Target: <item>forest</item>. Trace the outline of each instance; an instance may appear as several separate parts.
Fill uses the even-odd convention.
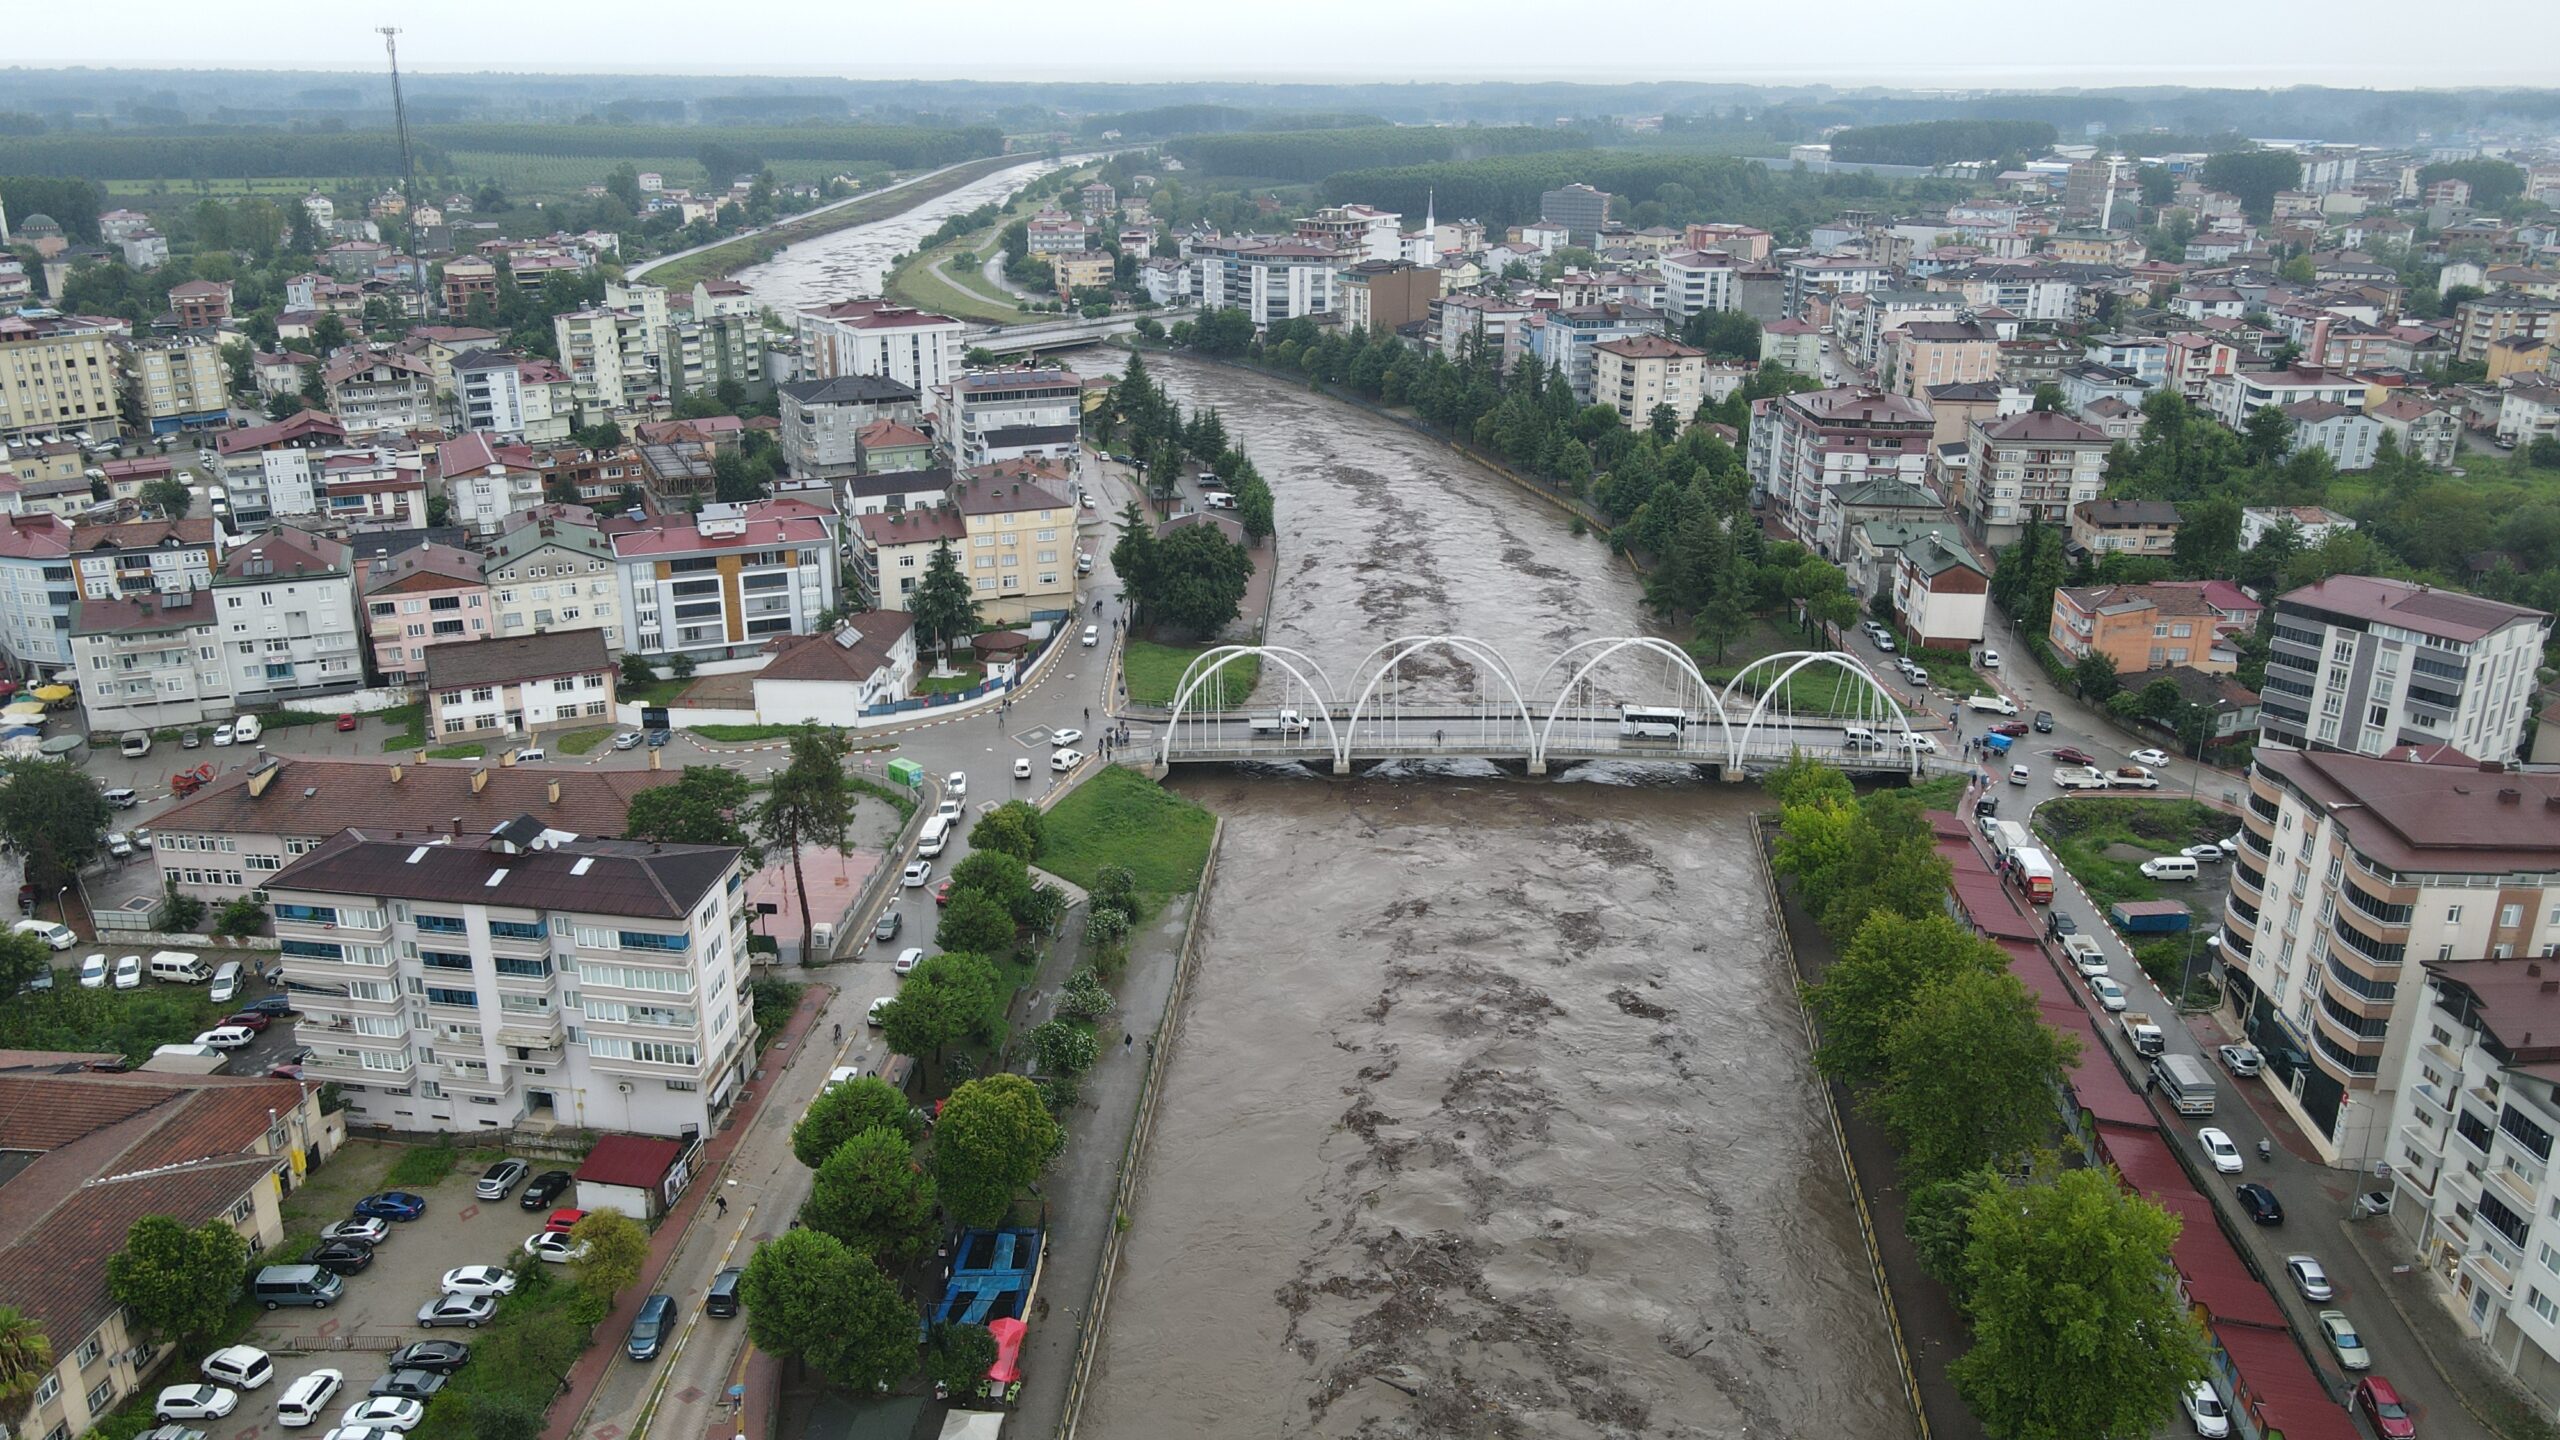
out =
[[[1778,171],[1747,160],[1692,152],[1572,150],[1552,153],[1348,171],[1325,177],[1319,191],[1328,203],[1359,201],[1417,216],[1430,200],[1441,216],[1467,216],[1496,228],[1536,220],[1541,193],[1578,180],[1627,199],[1633,209],[1612,215],[1638,226],[1714,219],[1756,225],[1778,234],[1782,243],[1799,242],[1806,228],[1852,201],[1896,196],[1910,200],[1954,200],[1970,192],[1954,182],[1923,180],[1900,186],[1858,173],[1811,176]]]
[[[530,152],[605,160],[691,155],[707,140],[776,159],[873,160],[901,168],[932,167],[1002,151],[1002,135],[992,127],[941,129],[901,126],[678,127],[475,124],[419,127],[417,164],[421,174],[450,171],[448,151]],[[105,180],[176,180],[302,177],[394,176],[403,170],[398,140],[390,130],[311,134],[269,128],[197,133],[50,133],[9,139],[6,162],[13,172],[32,176]]]
[[[1990,160],[2013,152],[2039,151],[2056,143],[2055,126],[2035,120],[1960,120],[1952,119],[1850,128],[1831,135],[1832,158],[1837,162],[1935,166],[1957,162]]]
[[[1355,167],[1469,161],[1541,151],[1575,150],[1590,144],[1590,136],[1577,131],[1525,126],[1495,128],[1374,126],[1357,128],[1256,132],[1189,137],[1166,147],[1186,165],[1204,173],[1281,181],[1314,182]],[[1423,207],[1418,202],[1410,208],[1418,215]]]

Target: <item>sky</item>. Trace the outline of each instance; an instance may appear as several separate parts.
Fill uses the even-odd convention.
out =
[[[1646,5],[1600,13],[1543,0],[1311,0],[1225,12],[1214,0],[1106,0],[1097,6],[1042,0],[621,0],[542,4],[513,0],[448,0],[373,9],[336,0],[235,0],[243,23],[213,23],[203,0],[119,0],[111,23],[10,26],[8,65],[343,69],[381,65],[380,23],[402,25],[403,66],[434,70],[625,71],[1041,80],[1680,80],[2035,89],[2146,83],[2259,87],[2301,84],[2386,88],[2559,84],[2560,7],[2549,0],[2476,0],[2445,8],[2392,0],[2146,0],[2110,6],[2042,0],[1975,0],[1953,7],[1900,0]]]

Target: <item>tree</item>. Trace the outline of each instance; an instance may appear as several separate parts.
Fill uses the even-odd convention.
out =
[[[544,1427],[544,1411],[536,1405],[512,1393],[473,1392],[464,1397],[469,1401],[470,1426],[468,1432],[477,1440],[537,1440]]]
[[[802,853],[807,846],[839,850],[847,846],[854,801],[841,761],[846,747],[840,735],[808,727],[792,739],[790,764],[772,779],[767,796],[756,812],[756,833],[769,853],[789,852],[803,920],[801,952],[805,963],[811,954],[813,923]]]
[[[193,502],[192,492],[183,480],[172,476],[150,482],[141,488],[140,500],[143,505],[157,511],[165,518],[173,521],[185,518]]]
[[[645,789],[632,798],[623,829],[627,838],[667,844],[717,845],[755,848],[742,823],[753,801],[753,783],[741,772],[697,766],[682,771],[674,782]]]
[[[997,1345],[985,1326],[957,1322],[935,1326],[924,1362],[927,1376],[946,1395],[965,1398],[976,1395],[988,1380],[997,1355]]]
[[[1787,761],[1764,776],[1761,781],[1763,788],[1783,809],[1827,800],[1844,806],[1854,803],[1855,791],[1845,774],[1837,768],[1796,753]]]
[[[1987,1167],[1948,1179],[1910,1187],[1905,1224],[1906,1235],[1925,1269],[1947,1287],[1960,1308],[1967,1302],[1965,1260],[1970,1238],[1970,1220],[1973,1207],[1984,1195],[2005,1192],[2011,1184],[2007,1176]]]
[[[1116,1002],[1091,966],[1082,966],[1072,973],[1060,992],[1057,1003],[1058,1013],[1072,1019],[1095,1020],[1111,1013],[1116,1007]]]
[[[99,855],[114,815],[97,780],[85,772],[53,761],[17,761],[0,768],[0,834],[26,857],[27,880],[46,892],[65,885]]]
[[[0,936],[0,995],[13,996],[21,994],[27,985],[50,967],[51,946],[36,936],[13,931]]]
[[[2078,1057],[2076,1042],[2041,1022],[2033,997],[2012,973],[1987,971],[1963,971],[1922,989],[1887,1033],[1883,1050],[1884,1076],[1868,1102],[1877,1119],[1901,1141],[1905,1179],[1912,1184],[2014,1161],[2048,1142],[2060,1121],[2059,1088]]]
[[[965,1083],[947,1099],[934,1140],[933,1165],[947,1211],[960,1224],[986,1226],[1000,1223],[1015,1197],[1062,1151],[1066,1135],[1044,1105],[1036,1087],[1022,1075],[1004,1074]]]
[[[1820,1023],[1821,1038],[1815,1061],[1824,1074],[1864,1090],[1885,1076],[1888,1062],[1887,1042],[1893,1028],[1924,988],[1967,972],[2002,973],[2008,968],[2005,954],[1943,913],[1914,918],[1888,913],[1870,914],[1817,984],[1805,988],[1804,1001]]]
[[[0,1305],[0,1413],[10,1413],[37,1388],[54,1367],[54,1354],[49,1340],[38,1324],[15,1306]]]
[[[2244,457],[2250,464],[2274,465],[2285,458],[2291,446],[2294,427],[2292,419],[2275,406],[2267,405],[2252,410],[2245,419],[2242,431]]]
[[[2169,1249],[2181,1229],[2179,1220],[2142,1196],[2127,1193],[2110,1169],[2064,1171],[2043,1182],[1978,1198],[1970,1214],[1965,1269],[1975,1345],[1949,1368],[1960,1393],[1994,1440],[2072,1440],[2091,1435],[2139,1435],[2157,1432],[2174,1416],[2182,1388],[2205,1376],[2203,1335],[2167,1282]]]
[[[751,1339],[768,1353],[798,1358],[837,1385],[864,1392],[896,1383],[914,1370],[920,1315],[876,1265],[831,1235],[800,1227],[759,1246],[740,1282]]]
[[[1071,904],[1065,892],[1052,884],[1040,883],[1034,885],[1013,911],[1017,926],[1035,937],[1049,937],[1060,933]]]
[[[917,588],[909,598],[909,607],[918,636],[947,660],[950,646],[962,637],[974,635],[980,627],[977,602],[966,577],[961,572],[953,546],[947,540],[938,545]]]
[[[1008,905],[981,891],[955,891],[943,910],[936,930],[935,943],[946,950],[977,954],[1005,954],[1011,951],[1017,928]]]
[[[2106,653],[2094,649],[2073,666],[2072,683],[2080,697],[2092,703],[2103,703],[2116,692],[2120,684],[2115,660]]]
[[[648,656],[633,650],[623,655],[620,661],[621,682],[624,687],[634,689],[644,688],[654,683],[658,677],[656,663]]]
[[[1211,525],[1190,525],[1179,528],[1156,542],[1139,608],[1150,625],[1190,635],[1207,636],[1219,632],[1236,619],[1254,566],[1250,554]]]
[[[2248,217],[2263,224],[2271,218],[2275,193],[2296,188],[2300,182],[2300,160],[2290,151],[2256,150],[2218,153],[2209,156],[2199,178],[2207,189],[2229,193],[2240,200]]]
[[[1934,836],[1918,805],[1903,791],[1880,791],[1861,800],[1846,831],[1846,846],[1839,864],[1817,889],[1822,927],[1835,938],[1856,934],[1871,912],[1882,910],[1909,917],[1942,915],[1951,872],[1948,862],[1936,852]]]
[[[249,1252],[246,1240],[229,1224],[217,1218],[191,1229],[167,1215],[147,1215],[132,1224],[123,1250],[107,1261],[109,1296],[131,1313],[144,1335],[156,1342],[190,1344],[215,1336],[226,1324],[239,1293]]]
[[[792,1129],[791,1143],[796,1159],[814,1171],[855,1135],[874,1130],[893,1130],[903,1138],[912,1139],[913,1111],[904,1093],[876,1076],[864,1076],[828,1085]]]
[[[2068,399],[2060,386],[2049,381],[2038,385],[2034,392],[2031,407],[2035,412],[2067,412],[2069,407]]]
[[[1011,855],[1027,864],[1037,855],[1045,817],[1042,811],[1028,802],[1016,800],[1007,802],[984,814],[971,828],[967,840],[973,851],[995,851]]]
[[[583,1247],[584,1252],[572,1265],[581,1293],[609,1307],[615,1295],[637,1281],[648,1256],[650,1240],[647,1231],[622,1211],[607,1208],[588,1211],[568,1232],[573,1247]]]
[[[925,958],[910,974],[880,1018],[884,1039],[894,1053],[939,1058],[942,1048],[957,1039],[992,1032],[1000,1011],[1002,993],[994,964],[979,953],[947,952]]]
[[[935,1183],[916,1165],[912,1145],[898,1129],[874,1128],[850,1137],[816,1169],[810,1193],[800,1212],[800,1222],[885,1265],[910,1262],[932,1246],[936,1230]]]
[[[1050,1075],[1079,1075],[1090,1069],[1098,1059],[1099,1047],[1094,1033],[1089,1029],[1061,1019],[1052,1019],[1033,1029],[1029,1038],[1041,1072]]]
[[[2173,541],[2172,559],[2179,573],[2188,576],[2229,575],[2238,564],[2244,507],[2230,495],[2216,495],[2178,507],[2179,530]]]
[[[949,876],[955,901],[964,893],[983,894],[1010,913],[1030,891],[1032,885],[1027,864],[1018,856],[1002,850],[984,850],[974,852],[954,866]],[[958,947],[984,951],[984,947]]]

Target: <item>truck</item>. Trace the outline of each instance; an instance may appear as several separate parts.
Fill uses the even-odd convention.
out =
[[[2174,901],[2123,901],[2109,906],[2109,920],[2120,930],[2128,934],[2151,935],[2175,934],[2187,930],[2191,923],[2191,913],[2185,903]]]
[[[1310,727],[1307,721],[1297,710],[1283,709],[1273,714],[1252,717],[1249,723],[1250,729],[1256,734],[1297,734],[1306,732]]]
[[[2094,767],[2084,766],[2058,769],[2052,773],[2052,781],[2059,788],[2067,790],[2108,788],[2110,780],[2104,772]]]
[[[1967,708],[1978,712],[1998,714],[2013,717],[2021,713],[2016,703],[2004,695],[1992,694],[1969,696],[1964,702]]]
[[[2118,1016],[2120,1026],[2138,1055],[2152,1057],[2163,1055],[2165,1048],[2165,1034],[2147,1013],[2127,1010]]]
[[[2011,737],[1994,733],[1984,737],[1983,744],[1993,756],[2006,756],[2014,743]]]
[[[2120,788],[2158,789],[2160,783],[2156,775],[2146,767],[2135,765],[2116,767],[2109,778],[2109,785]]]
[[[2050,904],[2053,900],[2055,880],[2051,861],[2040,848],[2026,847],[2014,851],[2009,858],[2010,872],[2022,893],[2034,904]]]
[[[1986,827],[1986,832],[2000,860],[2005,863],[2017,852],[2031,847],[2031,837],[2025,827],[2017,822],[1995,820]]]
[[[2150,1081],[2180,1114],[2203,1116],[2214,1114],[2217,1086],[2211,1071],[2194,1055],[2160,1055],[2151,1066]]]

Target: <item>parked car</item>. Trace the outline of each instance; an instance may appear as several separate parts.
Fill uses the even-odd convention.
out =
[[[2247,1077],[2259,1074],[2262,1066],[2262,1058],[2254,1046],[2243,1042],[2218,1046],[2217,1054],[2223,1064],[2235,1077]]]
[[[946,878],[935,885],[932,892],[935,903],[938,908],[948,905],[953,889],[954,882]]]
[[[442,1290],[449,1295],[502,1296],[511,1293],[516,1286],[515,1276],[503,1267],[483,1264],[457,1267],[444,1273],[441,1279]]]
[[[119,991],[138,989],[142,981],[141,958],[137,955],[127,955],[118,958],[114,965],[113,988]]]
[[[323,1241],[351,1241],[371,1246],[380,1245],[387,1237],[389,1226],[380,1216],[359,1216],[331,1223],[321,1228],[320,1237]]]
[[[524,1189],[519,1202],[522,1208],[528,1211],[540,1210],[550,1205],[574,1183],[574,1177],[567,1170],[551,1170],[537,1175]]]
[[[885,1012],[896,1000],[896,996],[881,996],[872,1001],[866,1011],[866,1021],[869,1026],[876,1028],[882,1025]]]
[[[346,1410],[341,1417],[343,1426],[377,1427],[402,1432],[412,1430],[423,1420],[423,1405],[418,1400],[395,1397],[373,1397],[360,1402]]]
[[[2088,986],[2103,1008],[2111,1013],[2124,1011],[2129,1003],[2129,997],[2123,986],[2108,975],[2097,974],[2086,977]]]
[[[893,973],[902,976],[911,973],[924,957],[924,950],[920,947],[909,947],[901,952],[892,965]]]
[[[883,912],[876,923],[872,932],[872,940],[885,943],[895,940],[902,930],[902,914],[892,909]]]
[[[225,1025],[197,1034],[193,1043],[225,1051],[243,1049],[255,1042],[255,1033],[246,1027],[233,1025]]]
[[[2216,864],[2224,862],[2228,857],[2217,844],[2200,844],[2186,847],[2180,853],[2200,864]]]
[[[32,919],[23,919],[14,923],[11,928],[15,933],[32,935],[43,941],[51,949],[57,952],[72,949],[77,942],[77,937],[68,927],[55,922]]]
[[[390,1396],[426,1401],[450,1382],[448,1374],[421,1369],[399,1369],[395,1368],[376,1380],[369,1388],[368,1394],[375,1397]]]
[[[2203,1127],[2197,1133],[2198,1143],[2209,1158],[2218,1173],[2239,1173],[2245,1168],[2241,1152],[2225,1131],[2215,1127]]]
[[[256,1013],[271,1019],[288,1019],[297,1017],[301,1013],[292,1005],[289,997],[281,995],[269,995],[251,1002],[241,1013]]]
[[[2026,722],[2012,721],[1992,726],[1989,733],[2015,739],[2028,734],[2030,727]]]
[[[587,1249],[586,1245],[574,1242],[563,1232],[543,1230],[528,1237],[522,1246],[524,1253],[551,1263],[564,1263],[583,1258]]]
[[[2241,847],[2241,835],[2239,831],[2216,842],[2217,848],[2221,849],[2226,858],[2235,855]]]
[[[375,1217],[397,1222],[414,1221],[423,1215],[426,1203],[422,1197],[411,1193],[394,1191],[369,1195],[355,1202],[352,1213],[358,1218]]]
[[[2183,1405],[2190,1422],[2200,1440],[2223,1440],[2231,1434],[2229,1412],[2210,1382],[2199,1380],[2189,1386],[2183,1396]]]
[[[932,867],[930,861],[918,860],[906,865],[902,873],[902,888],[920,888],[930,880]]]
[[[490,1200],[503,1200],[530,1171],[529,1163],[518,1159],[508,1158],[490,1166],[476,1184],[475,1191],[478,1198]]]
[[[1082,739],[1082,731],[1074,727],[1065,727],[1051,732],[1050,742],[1055,747],[1063,748],[1072,745]]]
[[[644,1362],[653,1359],[659,1354],[674,1317],[674,1303],[671,1296],[659,1292],[646,1298],[634,1319],[626,1338],[626,1354],[630,1359]]]
[[[948,795],[954,798],[964,797],[967,791],[967,777],[965,772],[956,770],[948,773],[945,785]]]
[[[2306,1253],[2288,1255],[2285,1260],[2286,1274],[2305,1300],[2319,1302],[2333,1298],[2333,1287],[2323,1265],[2316,1257]]]
[[[2150,767],[2163,767],[2169,764],[2171,758],[2166,752],[2154,747],[2147,747],[2131,751],[2128,758],[2135,763]]]
[[[119,787],[104,791],[102,796],[113,809],[132,809],[140,801],[137,793],[132,788]]]
[[[1985,647],[1981,654],[1981,667],[1988,669],[1997,669],[2001,667],[2002,662],[2000,654],[1995,648]]]
[[[2323,1338],[2329,1345],[2342,1368],[2352,1371],[2362,1371],[2370,1368],[2371,1358],[2350,1318],[2342,1310],[2328,1309],[2317,1312],[2315,1318]]]
[[[2272,1192],[2265,1185],[2255,1182],[2248,1182],[2235,1187],[2235,1193],[2243,1209],[2255,1223],[2268,1226],[2280,1225],[2284,1219],[2282,1207]]]
[[[2414,1421],[2391,1383],[2379,1376],[2368,1376],[2357,1383],[2354,1395],[2354,1408],[2364,1415],[2376,1434],[2384,1440],[2415,1440]]]
[[[2045,929],[2048,936],[2058,938],[2077,933],[2076,921],[2070,916],[2057,909],[2049,911]]]
[[[2064,746],[2055,748],[2051,753],[2051,758],[2058,763],[2069,765],[2093,766],[2096,762],[2094,757],[2076,747]]]
[[[454,1326],[477,1328],[494,1314],[497,1302],[494,1296],[483,1294],[440,1294],[422,1305],[416,1315],[416,1323],[423,1328]]]
[[[359,724],[357,716],[352,713],[342,713],[336,718],[335,729],[340,732],[352,732],[356,730]]]
[[[82,961],[79,973],[79,983],[82,988],[97,989],[104,988],[108,980],[107,957],[103,954],[92,954]]]
[[[1084,752],[1072,749],[1062,749],[1055,752],[1051,759],[1051,770],[1063,773],[1072,771],[1086,759]]]
[[[567,1232],[586,1216],[587,1210],[576,1208],[560,1208],[554,1210],[547,1219],[544,1227],[547,1231],[558,1232]]]
[[[624,751],[640,747],[645,738],[637,731],[624,731],[616,734],[611,742],[613,750]]]
[[[647,732],[647,743],[650,748],[663,748],[671,742],[672,734],[671,729],[661,728]]]
[[[324,1368],[310,1372],[290,1383],[278,1397],[277,1420],[279,1425],[289,1428],[307,1427],[320,1421],[324,1409],[340,1391],[344,1383],[344,1372],[334,1369]]]
[[[208,1384],[187,1384],[167,1387],[155,1398],[154,1417],[161,1422],[188,1419],[212,1419],[228,1416],[237,1408],[239,1397],[235,1390]]]
[[[352,1240],[330,1240],[319,1243],[306,1258],[306,1262],[342,1276],[360,1273],[374,1261],[375,1253],[371,1246]]]
[[[410,1343],[393,1352],[386,1362],[392,1367],[450,1373],[463,1367],[470,1359],[471,1347],[462,1341],[428,1340]]]
[[[225,1018],[222,1023],[226,1027],[238,1027],[257,1033],[265,1031],[273,1022],[273,1017],[262,1011],[254,1009],[247,1009],[235,1013]]]
[[[2392,1192],[2376,1190],[2360,1194],[2352,1208],[2353,1218],[2362,1219],[2371,1218],[2389,1214],[2392,1208]]]
[[[255,1391],[273,1380],[275,1373],[271,1359],[265,1351],[249,1345],[232,1345],[214,1351],[200,1362],[199,1372],[207,1382],[244,1391]]]

